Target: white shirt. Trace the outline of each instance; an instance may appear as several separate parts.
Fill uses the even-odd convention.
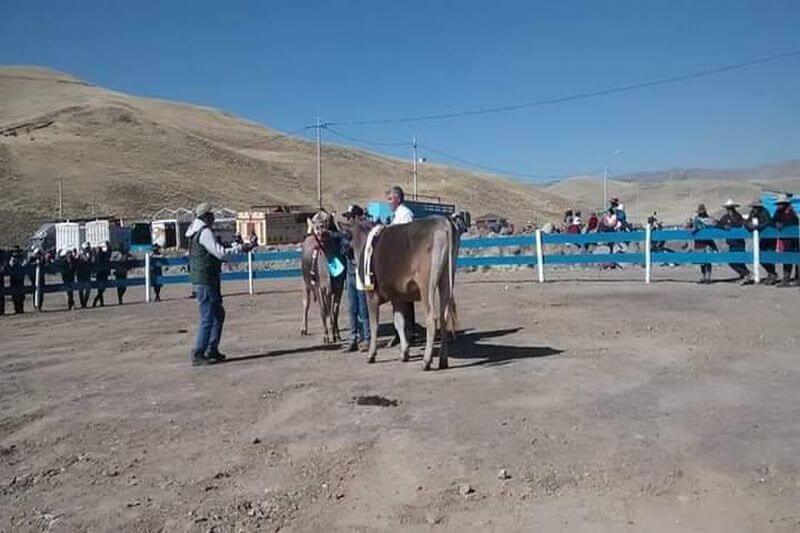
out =
[[[395,225],[408,223],[414,220],[414,216],[412,211],[407,207],[403,203],[397,206],[394,212],[393,218],[390,225]]]
[[[213,256],[220,260],[224,260],[226,255],[229,255],[234,251],[230,248],[225,248],[218,243],[215,238],[213,233],[213,229],[209,227],[201,220],[196,218],[187,230],[186,237],[191,239],[195,233],[200,233],[199,243]]]

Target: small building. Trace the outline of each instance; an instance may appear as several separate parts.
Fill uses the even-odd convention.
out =
[[[297,243],[302,242],[306,235],[307,219],[312,218],[316,211],[313,207],[301,205],[260,205],[251,207],[249,211],[239,212],[236,217],[236,232],[241,235],[243,239],[247,240],[251,234],[255,234],[260,244],[267,244],[271,245]]]

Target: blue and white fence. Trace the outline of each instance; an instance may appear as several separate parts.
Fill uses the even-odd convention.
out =
[[[800,239],[800,228],[793,226],[780,229],[771,227],[751,232],[743,228],[726,230],[708,229],[695,232],[688,230],[641,230],[626,232],[576,234],[545,234],[537,230],[534,234],[503,237],[467,238],[461,241],[462,254],[457,261],[458,267],[527,266],[536,268],[539,282],[544,282],[547,266],[585,264],[639,264],[644,266],[644,283],[651,282],[652,264],[752,263],[755,281],[759,281],[761,263],[800,265],[800,252],[760,251],[759,242],[764,239]],[[188,268],[188,258],[153,257],[148,253],[143,260],[130,261],[128,265],[131,269],[144,268],[144,277],[121,279],[110,279],[106,282],[78,282],[70,284],[49,284],[39,287],[25,287],[23,292],[32,293],[37,300],[40,293],[60,292],[90,288],[96,289],[100,284],[107,288],[122,286],[145,286],[145,301],[150,301],[152,286],[190,283],[190,276],[186,274],[151,276],[154,261],[158,261],[163,269]],[[238,254],[231,258],[228,265],[245,266],[239,270],[223,272],[222,281],[248,281],[249,294],[254,294],[256,280],[263,279],[298,278],[302,275],[299,267],[300,251],[293,250]],[[652,244],[662,242],[741,239],[749,244],[747,251],[731,252],[709,252],[697,251],[671,252],[653,251]],[[586,246],[619,243],[640,243],[639,249],[632,252],[602,253],[587,253]],[[478,256],[471,253],[477,249],[501,249],[510,247],[519,249],[519,253]],[[545,253],[545,247],[551,245],[576,245],[576,253]],[[279,268],[269,267],[277,263],[283,265]],[[5,293],[10,294],[11,290],[6,286]]]

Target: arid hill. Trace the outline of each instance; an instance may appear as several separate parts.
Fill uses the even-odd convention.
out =
[[[190,206],[209,198],[214,204],[240,210],[263,202],[316,204],[316,155],[314,143],[281,136],[278,132],[210,108],[136,97],[103,89],[62,73],[31,67],[0,67],[0,244],[20,243],[41,222],[56,217],[58,176],[63,176],[65,216],[73,217],[112,213],[127,218],[139,218],[164,207]],[[556,216],[565,207],[564,200],[530,186],[500,177],[426,164],[420,171],[420,194],[438,196],[476,214],[493,210],[519,223]],[[351,202],[379,198],[391,183],[410,185],[409,162],[355,149],[327,144],[323,150],[324,204],[339,209]]]

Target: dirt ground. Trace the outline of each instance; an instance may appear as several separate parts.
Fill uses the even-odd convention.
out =
[[[399,363],[397,349],[380,349],[377,364],[367,365],[364,354],[347,355],[320,345],[320,324],[311,321],[313,337],[299,337],[300,293],[297,280],[261,282],[258,296],[247,296],[242,285],[226,285],[228,320],[222,347],[231,361],[210,367],[192,368],[187,359],[198,313],[184,286],[167,286],[164,303],[143,305],[141,292],[130,290],[129,305],[66,313],[60,297],[48,296],[45,313],[0,318],[0,530],[227,531],[250,530],[464,530],[797,531],[800,527],[800,355],[798,332],[799,290],[729,285],[696,286],[694,270],[657,271],[653,285],[643,285],[639,268],[619,272],[567,271],[553,277],[581,279],[539,285],[531,271],[460,274],[457,287],[462,334],[451,352],[451,370],[422,372],[417,346],[411,363]],[[355,398],[374,395],[378,405],[361,405]]]

